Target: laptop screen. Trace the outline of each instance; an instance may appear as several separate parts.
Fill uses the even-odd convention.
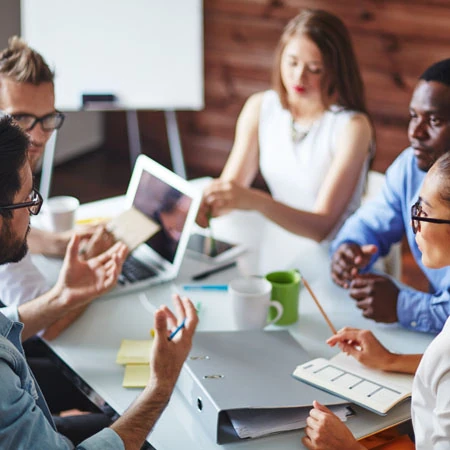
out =
[[[173,263],[190,207],[193,199],[155,176],[143,170],[140,177],[132,205],[160,225],[161,229],[145,243],[162,257],[171,263]]]

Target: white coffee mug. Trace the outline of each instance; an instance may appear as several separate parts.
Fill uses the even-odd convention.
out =
[[[253,330],[262,329],[268,325],[277,321],[283,315],[283,307],[277,300],[271,300],[272,284],[263,278],[249,277],[251,278],[241,278],[231,281],[228,288],[229,294],[231,301],[234,319],[237,329],[242,330]],[[274,307],[277,311],[276,317],[269,322],[267,320],[270,307]]]
[[[75,224],[75,215],[80,203],[77,198],[69,196],[56,196],[45,201],[43,205],[43,217],[46,227],[50,230],[56,232],[60,232],[69,230],[73,228]]]

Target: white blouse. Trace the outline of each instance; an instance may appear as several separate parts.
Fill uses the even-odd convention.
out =
[[[292,117],[289,111],[283,108],[275,91],[270,90],[264,93],[261,108],[259,122],[259,161],[260,169],[274,199],[294,208],[309,211],[313,211],[320,189],[323,183],[335,157],[338,157],[336,144],[343,129],[355,113],[341,108],[337,106],[333,106],[314,122],[312,126],[304,138],[295,143],[292,137]],[[326,239],[331,240],[347,217],[359,207],[367,173],[369,158],[367,158],[355,191],[345,211],[336,227]],[[369,155],[371,149],[361,149]]]
[[[450,450],[450,319],[447,319],[443,329],[426,350],[420,363],[414,379],[412,394],[412,418],[417,450]]]

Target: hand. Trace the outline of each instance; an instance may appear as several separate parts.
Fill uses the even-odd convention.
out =
[[[97,256],[104,252],[110,248],[115,244],[116,240],[114,234],[107,230],[106,225],[97,225],[85,233],[82,237],[83,238],[80,244],[80,248],[79,252],[81,259],[89,259],[93,257]]]
[[[338,248],[332,257],[331,266],[331,273],[333,281],[340,286],[345,288],[349,288],[350,282],[358,273],[360,269],[366,267],[371,258],[378,250],[375,245],[367,245],[361,246],[355,243],[343,243]]]
[[[352,356],[367,367],[384,370],[388,369],[390,360],[395,356],[385,348],[378,340],[371,331],[345,327],[327,340],[327,344],[332,347],[336,345],[345,353]]]
[[[206,203],[206,199],[203,195],[199,208],[196,219],[196,223],[203,228],[207,228],[209,226],[210,216],[210,206]]]
[[[192,340],[196,327],[198,323],[198,319],[195,308],[190,300],[186,298],[181,299],[177,294],[173,298],[178,318],[172,313],[168,307],[164,306],[159,309],[155,312],[154,320],[155,338],[150,357],[151,373],[149,384],[160,389],[172,390],[176,382],[184,362],[192,346]],[[167,340],[170,334],[170,330],[175,328],[186,318],[184,326],[171,341]]]
[[[303,444],[310,450],[357,450],[364,449],[353,436],[347,426],[332,412],[327,408],[314,400],[313,407],[307,420],[307,425],[305,429],[305,435],[302,440]]]
[[[115,285],[128,251],[124,243],[118,243],[105,252],[98,256],[87,260],[82,260],[79,256],[80,235],[75,234],[72,238],[68,246],[62,268],[57,282],[54,288],[59,295],[58,296],[63,302],[69,310],[75,309],[90,302],[95,298],[105,293]]]
[[[350,296],[357,301],[357,307],[363,310],[363,316],[371,319],[377,322],[392,323],[398,321],[397,310],[397,302],[399,289],[391,279],[380,275],[372,274],[363,274],[358,276],[352,280],[350,287]]]
[[[240,186],[240,185],[233,181],[225,181],[220,179],[216,179],[204,190],[204,198],[207,206],[209,207],[212,217],[216,217],[222,215],[231,210],[236,209],[247,210],[254,209],[254,200],[253,189]]]

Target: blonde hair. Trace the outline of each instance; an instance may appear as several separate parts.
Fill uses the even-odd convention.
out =
[[[9,78],[16,82],[23,83],[30,83],[34,85],[38,85],[42,83],[49,82],[53,83],[54,79],[54,73],[49,67],[42,56],[33,49],[28,46],[26,42],[17,36],[14,36],[8,39],[8,47],[0,52],[0,76],[4,76]]]
[[[331,13],[318,9],[305,9],[287,24],[277,46],[273,71],[273,88],[278,93],[281,103],[285,109],[288,109],[287,93],[281,78],[281,58],[286,45],[293,36],[306,36],[317,45],[323,57],[325,73],[322,86],[322,95],[325,104],[332,95],[336,95],[338,104],[346,109],[367,113],[364,95],[364,87],[349,33],[342,21]]]

